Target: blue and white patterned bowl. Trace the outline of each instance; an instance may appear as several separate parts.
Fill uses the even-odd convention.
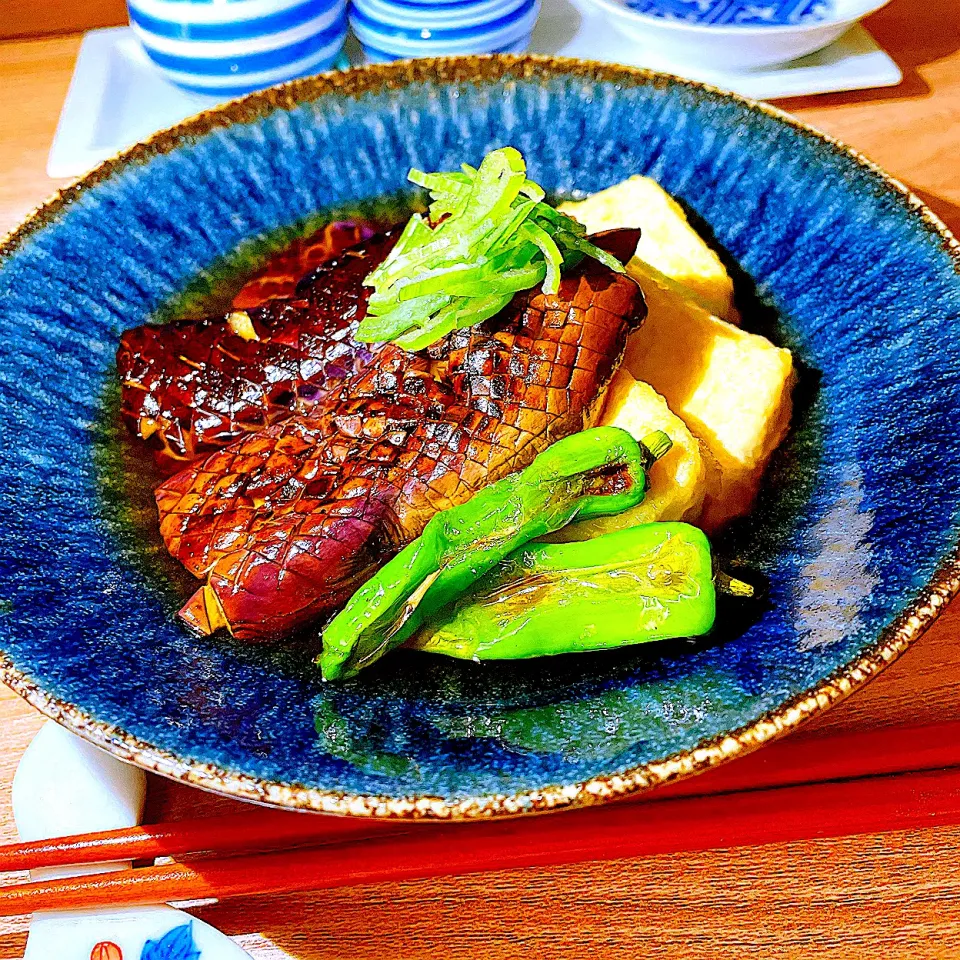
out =
[[[236,95],[332,67],[341,53],[347,31],[346,0],[230,0],[218,3],[208,0],[128,0],[130,23],[150,58],[174,84],[190,90],[224,96]]]
[[[408,0],[354,0],[350,16],[350,24],[362,45],[368,60],[374,62],[387,62],[394,59],[444,55],[521,52],[526,49],[540,10],[540,0],[456,0],[431,7]]]
[[[755,0],[628,0],[628,7],[639,13],[673,21],[705,25],[735,25],[786,26],[823,21],[831,18],[833,8],[831,0],[766,0],[762,3]]]
[[[858,155],[774,110],[702,86],[628,68],[531,57],[481,57],[398,63],[295,81],[204,114],[101,166],[33,215],[0,249],[0,676],[37,707],[115,754],[181,780],[240,797],[307,809],[381,816],[483,816],[597,802],[707,768],[789,730],[858,688],[909,647],[960,589],[960,429],[960,250],[945,228],[916,198]],[[743,323],[793,349],[801,370],[791,434],[776,456],[755,511],[716,543],[717,553],[767,576],[770,604],[698,643],[668,642],[604,654],[485,665],[398,651],[347,683],[324,684],[304,654],[191,636],[175,614],[195,584],[162,549],[144,454],[126,443],[116,417],[116,349],[121,330],[175,312],[214,278],[229,279],[228,296],[271,247],[357,209],[397,217],[409,210],[408,169],[449,170],[511,143],[527,155],[531,176],[556,196],[581,195],[643,173],[657,178],[707,230],[736,272]]]
[[[884,6],[890,0],[584,0],[603,12],[612,26],[634,41],[646,64],[673,72],[682,72],[685,63],[722,73],[760,68],[788,62],[820,50],[835,41],[855,23]]]

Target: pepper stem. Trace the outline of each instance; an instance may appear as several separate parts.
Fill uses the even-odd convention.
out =
[[[641,441],[642,446],[646,448],[654,462],[662,458],[673,446],[673,442],[667,433],[661,430],[659,430],[646,435]]]
[[[747,598],[752,598],[755,594],[755,589],[751,584],[733,577],[722,571],[716,571],[714,579],[716,588],[719,593],[731,596]]]

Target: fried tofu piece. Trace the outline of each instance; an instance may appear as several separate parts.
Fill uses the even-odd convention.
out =
[[[771,454],[788,430],[791,412],[791,392],[795,377],[791,355],[762,337],[738,330],[731,278],[719,258],[690,225],[681,207],[652,179],[637,176],[579,201],[562,204],[560,209],[584,223],[590,232],[638,226],[644,234],[626,270],[642,287],[648,303],[648,320],[629,342],[623,366],[636,380],[653,388],[700,443],[700,482],[705,493],[700,525],[712,531],[750,510]],[[615,411],[614,404],[634,393],[614,383],[603,416],[626,416],[630,403],[625,399]],[[652,499],[653,510],[659,509],[659,500]],[[678,519],[670,515],[646,519]],[[636,409],[645,409],[634,399]]]
[[[746,332],[715,316],[658,280],[654,273],[640,268],[634,274],[647,298],[648,316],[643,326],[629,340],[623,364],[633,377],[646,383],[664,397],[670,408],[705,446],[719,469],[719,482],[710,480],[709,463],[707,470],[707,491],[700,525],[711,531],[750,510],[771,455],[788,430],[791,412],[791,393],[795,378],[792,354],[760,336]]]
[[[682,520],[695,523],[699,518],[706,490],[706,466],[699,442],[680,419],[671,412],[665,400],[648,384],[639,382],[622,366],[611,382],[598,425],[613,425],[626,430],[639,440],[656,430],[664,430],[673,442],[673,446],[651,469],[649,475],[650,486],[642,503],[619,515],[603,517],[571,524],[548,538],[555,542],[579,541],[647,522]]]
[[[628,272],[633,272],[633,267],[645,264],[657,271],[664,283],[676,283],[712,314],[737,323],[738,317],[733,302],[733,282],[720,259],[689,223],[681,206],[651,178],[636,176],[579,201],[562,203],[558,209],[582,222],[591,233],[624,227],[641,228],[642,234],[635,255],[628,265]]]

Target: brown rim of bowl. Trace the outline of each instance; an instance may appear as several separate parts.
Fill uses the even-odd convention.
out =
[[[166,777],[235,798],[278,807],[343,815],[404,819],[467,820],[583,806],[633,794],[706,770],[793,730],[858,689],[896,659],[925,632],[960,589],[960,547],[956,547],[922,591],[859,657],[814,687],[739,729],[704,741],[693,748],[613,774],[516,794],[494,794],[453,801],[431,796],[389,797],[326,791],[298,784],[271,782],[180,757],[156,747],[47,693],[13,665],[8,655],[0,653],[0,679],[43,714],[119,758]],[[416,82],[468,82],[476,80],[530,79],[548,71],[610,83],[677,85],[728,98],[785,123],[805,137],[819,141],[881,179],[930,232],[938,236],[960,274],[960,245],[942,221],[909,189],[852,148],[776,108],[709,85],[643,69],[573,59],[530,55],[435,58],[364,67],[300,79],[240,98],[160,132],[105,162],[57,193],[0,242],[0,262],[86,190],[126,166],[172,150],[189,137],[238,122],[248,122],[274,110],[288,108],[333,93],[350,96]]]

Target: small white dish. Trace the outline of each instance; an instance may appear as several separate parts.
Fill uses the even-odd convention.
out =
[[[147,781],[142,770],[117,760],[51,721],[46,722],[23,755],[14,778],[12,794],[15,821],[22,841],[41,841],[65,835],[136,827],[141,821]],[[108,907],[75,911],[44,911],[33,915],[23,960],[251,960],[248,954],[222,933],[207,924],[167,905],[136,907]],[[32,870],[30,879],[47,881],[67,877],[109,873],[129,867],[129,861]]]
[[[715,64],[662,61],[654,63],[645,50],[624,34],[612,31],[604,14],[597,10],[593,0],[552,0],[544,3],[544,10],[535,29],[530,47],[531,52],[610,61],[632,66],[661,69],[666,72],[700,81],[756,99],[766,100],[841,91],[894,86],[902,81],[902,73],[891,57],[881,49],[863,26],[856,24],[829,46],[809,55],[782,65],[750,70],[718,69]]]
[[[632,10],[627,0],[584,0],[605,15],[611,25],[636,44],[638,54],[647,66],[660,69],[686,66],[726,73],[762,68],[789,62],[829,46],[860,20],[884,6],[890,0],[834,0],[831,11],[823,18],[783,25],[745,24],[714,24],[667,18]]]

